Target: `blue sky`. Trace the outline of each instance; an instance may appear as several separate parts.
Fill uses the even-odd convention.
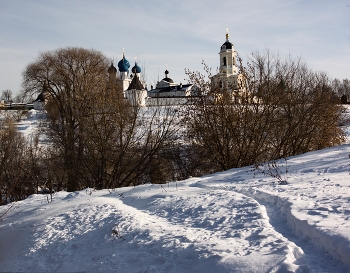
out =
[[[22,73],[27,64],[34,61],[41,52],[69,46],[73,46],[96,49],[118,62],[122,55],[122,48],[126,48],[124,53],[132,66],[137,56],[139,65],[143,68],[149,85],[154,84],[158,79],[162,79],[167,65],[172,79],[176,82],[186,82],[185,68],[197,71],[203,71],[201,63],[203,59],[215,71],[219,63],[218,53],[221,45],[225,40],[226,27],[229,29],[230,39],[243,60],[253,51],[263,51],[268,48],[283,57],[289,54],[300,57],[313,69],[327,72],[331,77],[350,78],[350,0],[227,0],[223,1],[193,0],[132,0],[126,1],[108,0],[0,0],[0,90],[11,89],[15,94],[21,91]]]

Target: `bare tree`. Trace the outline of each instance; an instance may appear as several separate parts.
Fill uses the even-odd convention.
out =
[[[5,90],[2,91],[1,100],[4,100],[6,102],[12,102],[12,91],[9,89]]]
[[[269,109],[268,114],[271,118],[269,123],[274,125],[271,135],[273,141],[269,146],[272,152],[270,159],[275,159],[303,153],[312,150],[320,149],[341,143],[343,139],[343,134],[339,126],[340,121],[342,118],[342,108],[334,98],[334,90],[332,87],[331,80],[325,73],[312,71],[299,59],[290,58],[283,60],[267,51],[263,54],[256,53],[252,55],[246,68],[242,69],[246,75],[248,92],[255,93],[262,103],[263,109]]]
[[[122,94],[121,90],[111,92],[107,89],[107,95],[93,98],[85,101],[91,105],[85,109],[94,109],[89,113],[85,114],[85,128],[84,132],[85,148],[83,153],[84,165],[87,171],[81,174],[86,176],[85,181],[90,181],[91,185],[86,186],[111,188],[141,184],[147,182],[151,182],[160,181],[165,182],[164,177],[161,179],[156,178],[155,174],[162,168],[161,164],[154,163],[162,156],[162,151],[172,143],[171,140],[175,133],[173,125],[175,120],[176,114],[171,107],[143,108],[130,105],[128,101],[115,94]],[[158,168],[151,168],[156,164]]]
[[[27,154],[27,144],[22,134],[18,132],[14,123],[11,119],[7,119],[0,122],[0,198],[1,196],[0,203],[4,204],[25,198],[29,195],[35,192],[35,187],[32,182],[31,175],[27,170],[28,159]]]
[[[243,93],[231,88],[228,83],[222,83],[223,87],[210,85],[207,77],[197,72],[187,72],[192,83],[196,84],[203,94],[209,94],[199,98],[191,105],[187,107],[187,118],[188,138],[195,149],[202,149],[203,158],[212,162],[213,171],[223,170],[286,157],[338,144],[343,140],[343,134],[338,125],[342,117],[342,108],[334,102],[334,92],[329,78],[323,73],[313,72],[299,59],[292,59],[282,60],[268,51],[262,54],[253,53],[246,66],[240,65]],[[236,96],[240,96],[237,101]]]
[[[154,181],[155,167],[155,162],[162,155],[161,150],[171,143],[170,138],[173,134],[171,126],[175,119],[175,111],[168,107],[150,108],[141,108],[130,104],[123,97],[121,86],[115,78],[108,76],[107,69],[109,65],[108,59],[99,52],[80,48],[67,48],[41,54],[36,62],[28,65],[23,75],[24,95],[45,92],[48,98],[46,106],[47,114],[50,124],[48,134],[52,141],[51,158],[57,165],[61,171],[55,171],[51,170],[47,172],[51,181],[60,186],[63,178],[68,191],[78,190],[84,187],[109,188],[133,185]]]
[[[345,104],[350,102],[350,82],[348,78],[342,80],[342,81],[338,79],[334,79],[332,83],[332,86],[337,97],[341,99],[341,102]]]
[[[21,94],[16,95],[13,99],[13,102],[16,103],[24,103],[25,101],[25,100]]]
[[[67,177],[66,186],[68,191],[73,191],[80,188],[79,173],[81,167],[81,163],[80,159],[83,151],[83,142],[82,138],[84,127],[81,122],[85,98],[91,93],[101,93],[106,89],[107,77],[106,68],[108,64],[107,58],[97,51],[80,48],[65,48],[50,52],[42,53],[34,63],[28,65],[23,74],[23,78],[24,95],[32,95],[43,91],[47,93],[49,100],[47,110],[50,123],[50,136],[53,141],[57,151],[59,151],[63,159]]]

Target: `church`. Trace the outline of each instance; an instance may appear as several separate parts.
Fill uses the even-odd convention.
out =
[[[195,85],[189,84],[175,83],[169,76],[170,73],[166,67],[164,79],[157,82],[155,88],[152,85],[149,91],[146,85],[146,82],[141,79],[141,74],[142,70],[135,58],[135,64],[130,70],[130,62],[125,58],[124,48],[122,58],[117,64],[118,70],[114,65],[112,60],[110,67],[107,70],[109,77],[109,85],[120,85],[122,89],[121,96],[129,101],[132,105],[143,106],[178,105],[188,104],[194,98],[200,96]],[[220,64],[218,74],[211,77],[211,92],[215,93],[230,92],[232,100],[236,103],[240,103],[245,92],[243,76],[239,72],[237,65],[237,53],[233,45],[229,39],[228,29],[226,29],[226,38],[219,51]],[[34,109],[44,109],[45,101],[43,94],[40,94],[37,99],[33,102]]]
[[[195,95],[194,91],[192,89],[193,85],[189,84],[175,83],[169,76],[169,71],[165,69],[165,76],[162,80],[158,81],[154,89],[152,85],[150,90],[148,90],[145,82],[141,78],[141,68],[137,65],[137,61],[135,59],[135,65],[131,69],[131,73],[129,73],[130,65],[123,51],[123,57],[118,63],[118,71],[111,62],[111,65],[108,69],[109,78],[111,83],[115,82],[122,86],[123,97],[128,100],[131,104],[141,106],[177,105],[187,103],[187,99]]]
[[[140,79],[141,68],[137,64],[135,59],[135,65],[131,69],[132,74],[129,74],[130,65],[123,51],[123,57],[118,63],[119,75],[117,76],[117,70],[112,63],[108,70],[110,78],[120,82],[123,89],[123,96],[133,104],[140,106],[176,105],[188,103],[189,99],[198,96],[195,85],[189,84],[176,83],[170,78],[168,69],[165,70],[165,76],[162,80],[158,81],[155,87],[151,86],[151,90],[147,90],[146,83]],[[242,75],[240,74],[237,65],[237,53],[233,45],[229,40],[228,30],[226,28],[226,40],[222,45],[219,53],[220,63],[219,72],[211,78],[212,92],[231,92],[232,98],[236,103],[240,102],[243,91],[244,92]]]

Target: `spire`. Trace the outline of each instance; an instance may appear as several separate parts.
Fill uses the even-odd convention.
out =
[[[228,42],[229,41],[229,37],[228,28],[226,28],[226,41]]]
[[[126,58],[125,57],[124,46],[122,49],[122,60]]]

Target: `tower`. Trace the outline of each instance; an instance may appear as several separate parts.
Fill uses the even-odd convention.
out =
[[[131,81],[129,77],[128,78],[129,73],[129,69],[130,65],[128,61],[129,60],[126,60],[124,52],[124,47],[123,50],[123,56],[122,58],[118,63],[119,74],[120,73],[119,79],[122,83],[122,88],[124,93],[126,91],[129,86]]]
[[[220,49],[219,56],[220,54],[220,65],[219,72],[224,74],[233,75],[237,75],[238,73],[238,69],[236,65],[237,63],[237,53],[234,48],[233,44],[229,41],[229,38],[228,29],[226,29],[226,40],[223,44]]]
[[[137,106],[144,106],[146,105],[147,91],[144,86],[140,80],[140,78],[141,68],[137,65],[136,58],[135,61],[135,66],[131,69],[134,74],[130,83],[128,87],[125,91],[125,96],[132,105]]]
[[[212,92],[220,92],[225,91],[232,92],[238,90],[238,84],[237,84],[239,76],[238,74],[237,59],[237,53],[233,45],[229,40],[228,28],[226,30],[226,39],[220,48],[219,56],[220,60],[219,73],[215,75],[211,78]]]

